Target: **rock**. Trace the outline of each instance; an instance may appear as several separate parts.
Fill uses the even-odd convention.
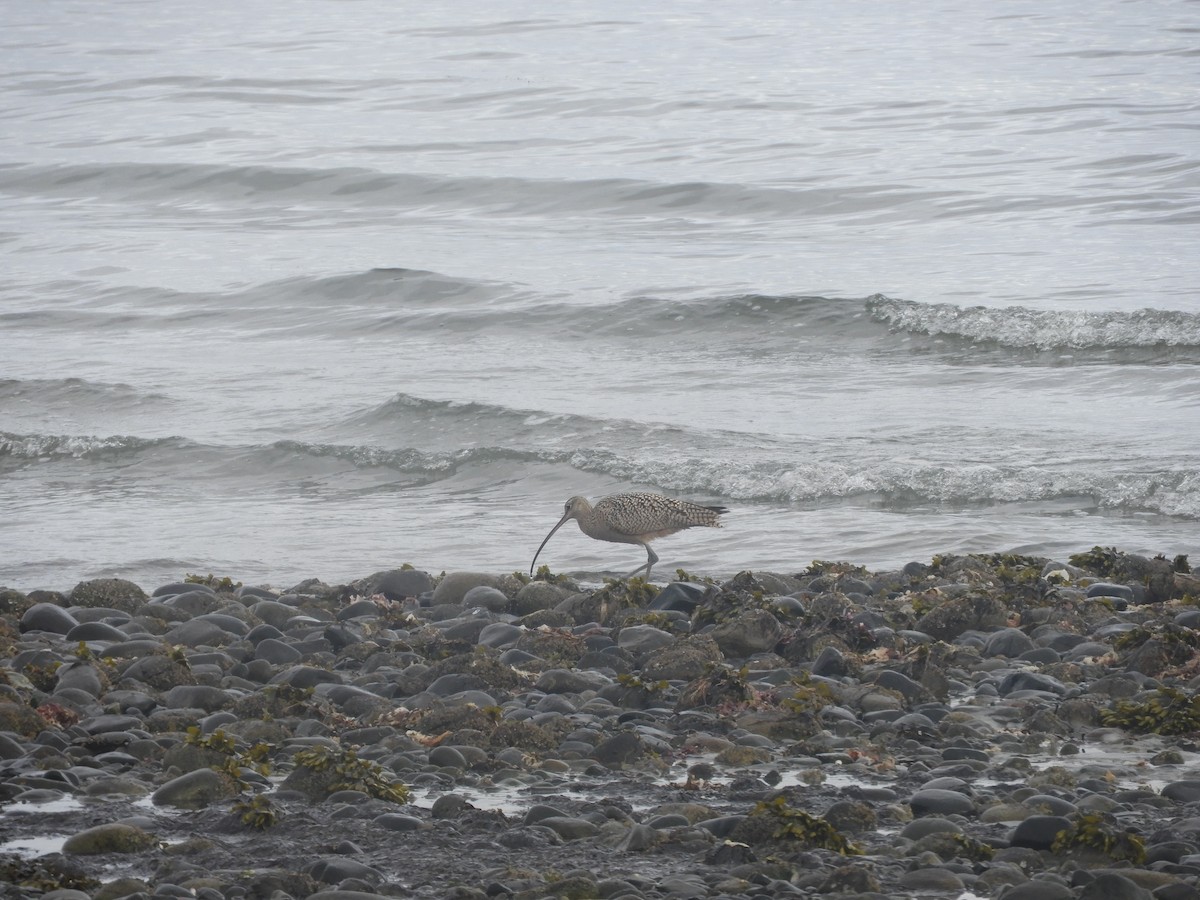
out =
[[[66,635],[66,639],[71,642],[124,642],[127,638],[126,634],[114,626],[104,622],[83,622],[71,629]]]
[[[761,609],[750,609],[739,612],[733,619],[718,624],[708,634],[727,657],[744,658],[773,649],[783,636],[783,628],[773,614]]]
[[[652,682],[660,680],[677,681],[690,681],[701,677],[723,660],[720,649],[710,635],[687,635],[646,658],[643,664],[643,680]]]
[[[84,607],[108,607],[130,613],[136,612],[148,599],[144,591],[137,585],[127,580],[116,578],[104,578],[81,582],[69,593],[72,605]]]
[[[537,824],[544,828],[548,828],[553,831],[564,840],[571,841],[596,836],[599,832],[597,826],[583,819],[567,816],[552,816],[538,820]]]
[[[397,569],[385,573],[379,577],[375,589],[391,600],[402,600],[408,598],[416,598],[434,589],[433,579],[428,573],[414,569]]]
[[[618,634],[617,641],[619,647],[635,655],[639,656],[658,651],[675,643],[676,639],[671,633],[650,625],[634,625],[622,628]]]
[[[501,590],[489,585],[479,585],[467,591],[463,598],[462,603],[463,608],[468,609],[477,607],[496,612],[504,612],[508,610],[510,603],[509,599]]]
[[[609,768],[617,768],[636,761],[646,754],[646,746],[644,742],[638,735],[631,732],[623,732],[597,744],[593,753],[593,758]]]
[[[956,791],[940,789],[922,789],[913,794],[908,801],[915,818],[928,815],[941,816],[952,814],[968,815],[974,812],[975,804],[969,797]]]
[[[1039,880],[1014,885],[1002,893],[1004,900],[1072,900],[1075,896],[1074,891],[1065,885],[1058,882]]]
[[[80,624],[77,619],[60,606],[48,603],[37,603],[27,609],[20,619],[20,629],[21,633],[41,631],[64,635]]]
[[[485,586],[498,589],[502,586],[499,578],[488,574],[475,572],[453,572],[445,575],[434,590],[432,599],[434,606],[448,604],[461,606],[466,595],[471,589],[480,586]]]
[[[914,626],[916,630],[927,634],[936,639],[950,642],[968,630],[990,631],[1006,624],[1009,611],[998,599],[987,595],[970,595],[963,597],[947,599],[919,619]]]
[[[1102,872],[1082,887],[1077,895],[1077,900],[1154,900],[1154,894],[1123,875],[1113,872]]]
[[[169,781],[154,792],[151,798],[156,805],[192,809],[203,809],[215,802],[235,796],[238,792],[236,785],[229,777],[210,768],[202,768],[179,776]]]
[[[560,586],[541,581],[533,581],[521,588],[511,602],[509,610],[512,614],[519,616],[525,616],[536,612],[554,609],[572,593]]]
[[[8,732],[21,736],[31,738],[35,737],[47,727],[47,721],[32,708],[27,705],[7,702],[0,702],[0,732]]]
[[[79,855],[91,855],[117,853],[135,853],[157,845],[158,841],[154,836],[133,825],[117,823],[108,823],[86,829],[71,836],[64,843],[62,852]]]
[[[1009,658],[1015,658],[1026,652],[1034,649],[1035,645],[1032,639],[1018,628],[1004,628],[989,634],[984,643],[982,652],[985,657],[999,656]]]
[[[1023,820],[1016,827],[1010,837],[1010,844],[1017,847],[1025,847],[1037,850],[1049,850],[1059,833],[1071,827],[1071,820],[1064,816],[1034,815]]]
[[[1200,780],[1181,780],[1168,783],[1161,789],[1161,795],[1165,798],[1181,803],[1193,803],[1200,802]]]

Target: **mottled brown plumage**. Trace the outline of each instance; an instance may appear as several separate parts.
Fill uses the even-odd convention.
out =
[[[540,545],[529,570],[532,575],[538,555],[555,532],[570,519],[575,519],[583,533],[597,540],[643,545],[648,555],[647,562],[625,577],[631,577],[645,568],[647,581],[653,565],[660,559],[649,546],[650,541],[690,527],[720,527],[719,516],[728,511],[725,507],[701,505],[653,493],[635,492],[607,496],[592,506],[585,497],[575,496],[566,501],[564,514]]]

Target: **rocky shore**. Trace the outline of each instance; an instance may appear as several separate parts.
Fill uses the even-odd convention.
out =
[[[0,897],[75,900],[158,897],[360,900],[382,897],[475,898],[725,898],[766,897],[1200,900],[1200,582],[1182,557],[1170,561],[1099,548],[1062,561],[1003,554],[939,557],[889,572],[819,561],[796,573],[743,572],[724,580],[687,575],[665,585],[615,581],[584,585],[541,569],[538,579],[457,571],[437,576],[406,567],[337,586],[311,581],[274,591],[205,575],[152,589],[114,578],[83,582],[69,592],[0,590]]]

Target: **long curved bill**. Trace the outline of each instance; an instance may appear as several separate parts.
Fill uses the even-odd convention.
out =
[[[551,530],[539,547],[531,563],[530,574],[532,576],[534,571],[534,567],[536,563],[536,559],[550,539],[561,526],[571,518],[570,515],[564,515],[556,525]]]

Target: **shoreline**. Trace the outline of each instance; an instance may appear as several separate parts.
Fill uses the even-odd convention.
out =
[[[1185,559],[1150,558],[1099,547],[1063,561],[1007,554],[948,555],[878,573],[845,563],[816,563],[800,574],[740,573],[722,582],[696,575],[661,585],[619,580],[584,587],[566,577],[392,569],[340,586],[309,580],[280,593],[216,578],[144,588],[116,578],[82,582],[69,592],[0,590],[0,897],[108,900],[157,892],[216,900],[256,896],[353,898],[740,897],[835,893],[842,897],[1160,898],[1200,897],[1200,594]]]

